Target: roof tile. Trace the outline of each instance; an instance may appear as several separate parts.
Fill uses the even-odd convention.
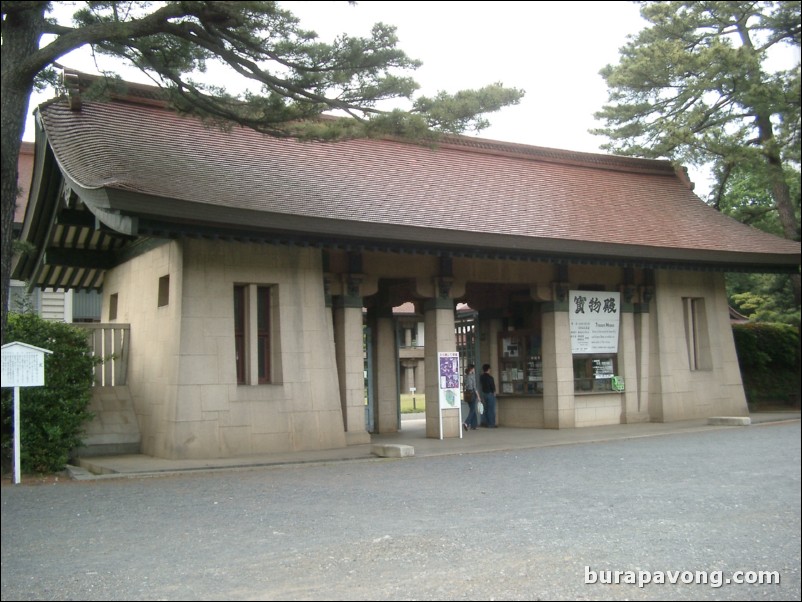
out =
[[[553,242],[582,241],[659,249],[685,249],[774,254],[799,254],[799,244],[748,227],[712,209],[695,195],[667,162],[573,152],[457,137],[435,147],[385,139],[365,139],[336,142],[309,142],[274,138],[236,126],[226,132],[160,107],[118,102],[83,102],[81,112],[71,111],[65,100],[40,107],[44,127],[61,167],[84,188],[111,188],[199,204],[331,220],[344,220],[370,226],[404,226],[430,230],[433,237],[444,231],[498,234]]]

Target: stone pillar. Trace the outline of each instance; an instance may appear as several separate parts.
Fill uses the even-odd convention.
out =
[[[633,298],[635,289],[630,283],[620,286],[621,300],[621,305],[619,309],[619,337],[617,359],[617,375],[623,377],[625,389],[622,394],[621,423],[644,422],[638,411],[638,378],[637,355],[637,336],[635,326]]]
[[[480,339],[480,355],[477,359],[475,372],[476,376],[477,389],[481,392],[480,377],[483,371],[483,365],[487,363],[491,365],[491,374],[495,381],[496,386],[497,406],[496,410],[497,426],[507,426],[504,422],[505,413],[503,400],[498,398],[501,390],[501,378],[499,362],[499,347],[498,342],[502,327],[502,321],[497,310],[480,310],[477,328]]]
[[[416,366],[414,370],[414,385],[417,391],[421,396],[425,396],[425,384],[426,380],[425,373],[425,361],[418,360]]]
[[[645,286],[640,289],[640,303],[635,305],[635,327],[637,339],[637,366],[638,414],[645,421],[650,421],[650,375],[651,367],[650,363],[651,351],[651,327],[650,302],[654,293],[653,287]]]
[[[399,413],[399,387],[397,377],[398,365],[394,323],[392,315],[392,307],[386,306],[375,310],[374,345],[375,362],[373,366],[376,398],[374,420],[374,430],[378,433],[398,432],[400,426],[398,417]]]
[[[477,378],[477,388],[482,369],[483,364],[487,363],[491,365],[492,373],[496,381],[497,395],[500,388],[500,376],[498,339],[502,328],[502,321],[498,314],[500,312],[493,310],[480,310],[478,325],[480,340],[480,351],[481,357],[477,358],[476,372]]]
[[[415,379],[415,370],[419,360],[413,359],[405,359],[401,361],[401,367],[403,368],[402,383],[402,387],[401,392],[405,394],[410,392],[410,388],[416,388]],[[419,395],[423,395],[422,391]]]
[[[360,278],[352,275],[345,277],[343,284],[344,294],[333,299],[334,315],[335,351],[339,380],[341,403],[346,434],[347,445],[370,443],[370,436],[365,427],[365,395],[364,378],[362,298],[359,290]]]
[[[424,319],[426,335],[425,356],[424,362],[426,374],[426,437],[431,438],[440,438],[439,382],[438,352],[456,352],[456,342],[454,312],[454,302],[450,295],[450,278],[437,278],[435,284],[436,296],[424,302]],[[459,409],[442,409],[443,433],[444,438],[460,437],[461,433],[460,413]]]
[[[552,302],[543,304],[542,323],[542,350],[544,389],[543,401],[544,407],[544,427],[554,429],[575,428],[574,380],[568,302],[568,285],[563,282],[558,282],[553,285],[554,290]]]

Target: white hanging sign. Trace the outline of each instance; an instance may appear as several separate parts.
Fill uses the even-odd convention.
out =
[[[572,354],[589,354],[618,353],[618,347],[620,316],[620,292],[592,291],[581,291],[571,290],[569,294],[569,317]]]

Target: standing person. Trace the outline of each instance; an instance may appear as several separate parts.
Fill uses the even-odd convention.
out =
[[[496,389],[494,377],[490,374],[491,364],[484,364],[482,368],[483,372],[479,378],[482,395],[484,402],[484,414],[487,428],[496,428]]]
[[[477,405],[478,397],[476,388],[475,365],[470,363],[465,370],[464,388],[465,400],[469,408],[469,412],[465,422],[463,423],[463,427],[466,431],[470,428],[472,430],[476,430],[478,422],[477,415]]]

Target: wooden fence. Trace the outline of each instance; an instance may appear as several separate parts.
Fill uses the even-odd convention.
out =
[[[100,357],[103,361],[94,367],[94,386],[120,386],[126,384],[130,336],[130,324],[94,323],[77,323],[74,325],[79,326],[87,331],[87,339],[95,357]]]

